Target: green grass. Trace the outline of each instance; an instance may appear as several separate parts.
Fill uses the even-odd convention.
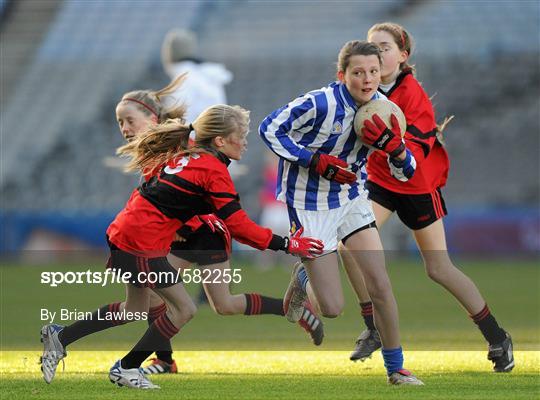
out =
[[[102,287],[98,285],[68,285],[52,288],[39,283],[42,270],[102,270],[102,260],[82,262],[76,266],[14,267],[0,268],[2,283],[2,300],[1,325],[2,349],[40,349],[37,334],[43,323],[40,319],[40,308],[55,310],[65,307],[82,311],[92,311],[105,304],[124,299],[124,288],[119,284]],[[427,279],[420,262],[390,262],[389,270],[399,307],[401,331],[404,347],[410,350],[477,350],[485,348],[483,338],[454,298],[441,287]],[[462,262],[462,268],[477,284],[488,302],[492,311],[504,328],[511,332],[517,350],[540,350],[540,268],[529,262],[496,263],[492,262]],[[252,317],[236,316],[222,317],[215,315],[208,306],[202,306],[194,318],[174,340],[174,348],[186,350],[236,350],[241,349],[266,350],[313,349],[302,330],[276,316]],[[347,281],[343,278],[346,305],[343,315],[326,323],[326,338],[321,350],[348,350],[363,326],[356,300]],[[281,297],[289,279],[289,269],[281,268],[263,271],[252,268],[242,268],[242,283],[233,286],[233,293],[258,292],[272,296]],[[71,348],[75,350],[112,350],[125,349],[138,338],[147,322],[136,322],[116,329],[99,333],[74,344]],[[194,294],[198,289],[198,285],[188,284],[188,290]],[[245,267],[246,264],[238,263],[234,267]]]
[[[160,376],[154,380],[164,388],[152,398],[199,399],[207,398],[230,399],[271,398],[350,399],[356,398],[443,399],[531,399],[540,397],[540,269],[534,262],[459,262],[462,269],[476,282],[498,320],[513,336],[516,353],[516,369],[510,374],[494,374],[487,359],[484,339],[451,295],[425,277],[420,261],[392,261],[389,269],[400,312],[402,338],[407,366],[427,383],[422,388],[396,388],[386,386],[380,353],[367,362],[354,364],[348,361],[348,354],[362,326],[356,301],[347,282],[343,280],[346,302],[344,313],[339,318],[325,321],[325,342],[316,352],[302,330],[276,316],[254,317],[218,317],[206,306],[201,307],[194,320],[172,341],[181,374],[174,376]],[[109,302],[123,300],[122,286],[70,285],[54,288],[40,284],[39,275],[42,270],[102,270],[102,260],[89,260],[76,266],[70,265],[40,267],[10,266],[0,268],[1,280],[1,326],[0,395],[8,399],[46,398],[140,398],[149,394],[114,387],[107,381],[106,372],[113,362],[128,350],[145,328],[146,322],[134,323],[88,337],[71,346],[65,369],[50,386],[43,383],[36,361],[41,350],[37,332],[43,323],[39,318],[39,308],[56,309],[66,307],[89,311]],[[266,271],[244,268],[242,272],[243,282],[233,286],[234,293],[257,292],[280,297],[289,279],[289,269],[281,268]],[[197,284],[187,286],[191,293],[197,292]],[[233,266],[245,268],[246,263]]]
[[[484,352],[406,352],[407,363],[425,383],[425,387],[391,387],[386,384],[380,353],[364,363],[352,363],[347,360],[347,352],[309,352],[305,351],[287,352],[230,352],[180,352],[176,354],[181,373],[177,375],[161,376],[153,378],[154,383],[161,385],[162,389],[151,394],[152,398],[162,399],[381,399],[537,399],[540,390],[539,373],[540,352],[516,352],[516,369],[510,374],[495,374],[487,371]],[[80,399],[129,399],[148,398],[148,393],[113,386],[108,381],[106,372],[114,360],[121,356],[121,352],[72,352],[66,360],[66,372],[59,371],[54,382],[50,386],[44,383],[32,359],[37,354],[9,352],[2,354],[2,368],[4,372],[0,386],[0,392],[5,398],[14,399],[38,398],[43,399],[73,398]]]

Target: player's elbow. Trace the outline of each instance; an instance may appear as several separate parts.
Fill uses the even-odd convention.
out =
[[[258,132],[261,137],[261,138],[265,139],[266,137],[267,132],[266,128],[267,124],[267,119],[265,119],[258,128]]]

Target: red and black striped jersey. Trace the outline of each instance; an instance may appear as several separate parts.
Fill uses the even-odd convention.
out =
[[[261,250],[268,248],[274,238],[271,230],[260,226],[253,222],[241,207],[238,196],[227,168],[229,161],[222,153],[204,153],[181,156],[167,163],[158,174],[151,176],[134,191],[123,210],[118,214],[107,230],[110,241],[120,249],[133,253],[152,253],[152,256],[164,255],[168,253],[176,231],[195,215],[214,213],[225,222],[233,237],[240,242]],[[276,248],[281,248],[282,242]]]
[[[368,180],[373,182],[393,192],[408,194],[416,194],[429,193],[437,188],[445,185],[449,167],[449,160],[446,151],[436,139],[437,129],[433,107],[429,97],[410,71],[400,73],[392,88],[387,93],[383,92],[390,100],[398,105],[404,113],[407,121],[407,128],[404,138],[407,147],[413,154],[417,163],[416,170],[412,178],[405,182],[395,179],[390,173],[386,154],[376,150],[369,156],[367,166]]]

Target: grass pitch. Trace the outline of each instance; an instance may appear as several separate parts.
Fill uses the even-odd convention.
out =
[[[133,399],[146,398],[169,399],[393,399],[535,399],[540,395],[540,352],[533,351],[515,353],[517,368],[510,374],[497,374],[490,372],[485,360],[486,352],[439,352],[417,351],[405,353],[407,364],[427,384],[422,387],[394,387],[386,384],[380,353],[363,363],[353,363],[349,361],[347,352],[327,351],[269,351],[259,352],[203,351],[174,353],[181,371],[178,375],[156,376],[153,381],[163,388],[150,393],[114,386],[108,382],[107,371],[115,360],[122,356],[122,352],[71,352],[66,359],[66,371],[61,373],[61,366],[52,385],[45,384],[35,363],[37,352],[6,352],[2,354],[1,368],[3,372],[0,388],[3,399],[68,399]]]
[[[108,381],[107,372],[114,361],[124,355],[145,329],[146,323],[138,322],[93,335],[69,347],[65,373],[60,369],[53,383],[47,386],[42,379],[37,360],[41,352],[38,333],[41,325],[39,311],[42,306],[52,309],[67,306],[83,311],[93,310],[106,303],[123,299],[123,290],[120,286],[70,285],[51,289],[39,283],[39,273],[43,270],[100,270],[102,261],[73,265],[37,267],[17,266],[0,268],[2,286],[1,309],[0,397],[8,399],[107,399],[111,398],[200,399],[472,399],[540,399],[540,268],[533,262],[461,262],[463,269],[478,285],[498,320],[512,335],[515,347],[516,367],[511,374],[494,374],[486,357],[486,345],[478,330],[451,296],[425,276],[420,263],[401,261],[390,262],[389,270],[400,309],[402,340],[405,351],[405,365],[427,383],[424,387],[391,387],[387,386],[380,351],[364,363],[352,363],[347,358],[362,325],[357,303],[345,279],[343,283],[347,304],[342,317],[325,321],[325,342],[316,352],[302,330],[278,317],[218,317],[206,306],[201,307],[196,316],[173,341],[174,355],[180,371],[179,375],[159,376],[152,379],[163,389],[150,393],[115,387]],[[289,269],[279,268],[267,271],[244,268],[242,283],[233,287],[233,293],[257,292],[280,297],[289,279]],[[198,288],[189,284],[188,289],[194,294]]]

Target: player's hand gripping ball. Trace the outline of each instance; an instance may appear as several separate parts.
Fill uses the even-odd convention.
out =
[[[355,115],[354,122],[354,129],[360,140],[367,145],[375,149],[384,151],[392,155],[397,148],[397,143],[404,136],[406,129],[406,119],[401,109],[394,103],[388,100],[371,100],[358,109]],[[396,119],[399,125],[399,133],[397,136],[398,127],[392,124],[392,113]],[[376,114],[385,123],[383,124],[372,117]],[[369,136],[365,136],[366,128],[367,128]]]

